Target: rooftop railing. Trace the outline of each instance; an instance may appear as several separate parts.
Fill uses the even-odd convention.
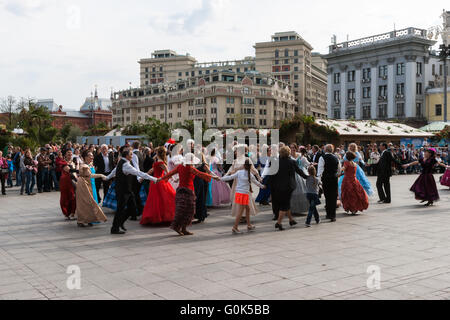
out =
[[[414,37],[427,38],[427,30],[411,27],[406,29],[396,30],[385,33],[359,39],[355,40],[347,41],[342,43],[336,44],[329,46],[329,52],[331,53],[343,50],[356,48],[384,42],[407,37]]]

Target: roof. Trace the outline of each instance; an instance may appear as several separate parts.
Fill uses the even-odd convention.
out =
[[[97,98],[87,97],[85,100],[84,104],[81,106],[80,111],[90,111],[92,107],[93,111],[97,110],[110,111],[112,106],[112,103],[111,99],[103,98]]]
[[[65,111],[65,112],[61,114],[55,113],[51,115],[54,117],[64,117],[81,118],[88,118],[90,117],[86,114],[78,111]]]
[[[382,121],[361,121],[339,120],[328,120],[316,119],[316,124],[328,126],[336,129],[340,136],[387,136],[410,137],[432,137],[433,134],[412,127],[401,123]]]
[[[421,128],[420,129],[424,131],[431,132],[438,132],[443,130],[446,126],[450,126],[450,122],[433,122],[429,124],[428,125]]]
[[[59,110],[59,106],[54,102],[54,99],[38,99],[36,103],[37,106],[43,106],[48,109],[49,112],[56,112]]]

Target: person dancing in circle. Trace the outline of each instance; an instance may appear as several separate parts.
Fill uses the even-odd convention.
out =
[[[415,199],[421,201],[421,203],[428,202],[424,205],[427,207],[432,206],[434,202],[439,200],[439,195],[436,184],[433,174],[433,169],[436,164],[443,167],[447,167],[444,163],[440,163],[435,159],[436,151],[434,148],[432,148],[425,150],[423,159],[406,164],[403,165],[403,168],[407,168],[419,164],[422,168],[422,172],[409,191],[415,192]]]
[[[166,181],[176,174],[179,174],[179,185],[176,192],[175,201],[175,216],[170,228],[176,232],[181,236],[193,235],[193,233],[187,231],[187,227],[191,224],[195,213],[196,203],[196,199],[194,191],[194,180],[196,176],[208,182],[210,182],[212,178],[219,180],[220,178],[201,172],[192,166],[201,162],[193,153],[188,153],[185,157],[183,164],[180,165],[163,177],[158,179],[158,181]]]
[[[366,192],[356,177],[357,167],[358,166],[354,161],[356,158],[356,154],[350,151],[346,153],[346,157],[347,161],[344,162],[343,174],[343,178],[341,186],[341,200],[343,207],[346,212],[351,212],[353,216],[359,211],[367,210],[369,205],[368,196]]]
[[[237,183],[234,201],[238,207],[238,211],[232,231],[235,234],[240,234],[242,233],[238,228],[244,209],[246,212],[247,230],[252,232],[255,228],[250,221],[249,198],[252,197],[253,191],[251,185],[252,181],[254,183],[262,189],[265,189],[266,187],[258,181],[250,171],[251,169],[251,164],[249,159],[245,160],[244,168],[233,174],[228,176],[222,177],[220,181],[230,181],[236,179]]]

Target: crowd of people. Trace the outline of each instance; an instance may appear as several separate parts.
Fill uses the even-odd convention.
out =
[[[109,208],[115,212],[111,234],[126,234],[125,222],[129,219],[133,221],[140,219],[140,225],[169,224],[174,231],[183,236],[192,235],[187,229],[190,225],[206,222],[209,207],[231,206],[231,214],[235,219],[232,229],[233,234],[240,234],[239,225],[245,223],[249,232],[256,228],[251,222],[251,217],[259,213],[259,206],[271,206],[276,230],[284,230],[283,219],[287,215],[291,227],[298,225],[294,217],[300,214],[307,215],[305,226],[310,228],[313,217],[317,225],[321,222],[317,207],[324,195],[326,219],[336,222],[336,210],[341,205],[347,214],[356,215],[368,209],[369,199],[375,192],[367,176],[374,174],[377,178],[376,187],[380,204],[391,203],[390,177],[395,174],[421,173],[410,190],[415,193],[415,198],[429,206],[440,199],[433,173],[440,169],[444,174],[440,179],[441,185],[450,187],[450,171],[448,150],[430,147],[416,148],[412,145],[395,146],[387,143],[359,146],[354,143],[336,148],[331,144],[319,146],[286,144],[256,146],[234,143],[223,148],[215,147],[207,149],[191,140],[187,141],[187,150],[170,139],[165,145],[154,148],[152,144],[143,145],[138,141],[123,146],[75,144],[67,143],[63,145],[48,144],[36,151],[9,146],[0,152],[0,161],[2,194],[6,195],[6,188],[20,187],[20,195],[35,196],[35,185],[38,193],[59,191],[61,211],[68,221],[75,220],[80,228],[92,227],[108,220],[103,208]],[[253,196],[253,184],[260,188],[255,200]]]

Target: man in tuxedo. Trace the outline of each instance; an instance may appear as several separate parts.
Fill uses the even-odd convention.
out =
[[[137,217],[142,215],[143,208],[140,196],[140,192],[142,184],[141,181],[137,178],[133,180],[133,193],[135,198],[137,211],[134,215],[132,212],[130,220],[137,221]],[[133,143],[132,159],[131,163],[135,169],[139,171],[143,171],[144,162],[144,158],[143,154],[140,150],[141,142],[137,141]]]
[[[117,211],[115,215],[111,230],[111,234],[117,234],[122,235],[127,231],[124,225],[130,215],[131,216],[136,215],[136,208],[135,197],[133,193],[133,184],[137,177],[157,183],[157,179],[148,175],[149,174],[137,170],[131,163],[132,159],[132,155],[129,150],[125,149],[124,150],[121,155],[122,157],[117,166],[107,177],[108,180],[114,177],[116,178]]]
[[[325,153],[318,161],[318,170],[317,175],[322,181],[323,188],[324,194],[326,201],[326,218],[331,220],[331,222],[336,222],[336,212],[338,193],[338,174],[340,173],[341,169],[340,163],[338,159],[334,154],[334,146],[330,144],[325,146]]]
[[[390,178],[392,175],[392,161],[400,165],[401,165],[400,161],[393,156],[391,151],[386,143],[382,143],[380,146],[381,153],[381,157],[378,163],[377,172],[377,184],[376,182],[379,197],[380,199],[377,203],[391,203]]]
[[[101,147],[99,154],[95,156],[94,161],[94,166],[97,174],[102,174],[107,176],[113,171],[114,165],[114,157],[113,152],[109,152],[108,147],[105,143]],[[103,193],[105,197],[107,194],[111,183],[100,178],[101,179],[95,179],[95,182],[98,202],[101,203],[102,199],[100,196],[100,188],[103,183]]]
[[[312,165],[314,165],[316,169],[316,172],[318,169],[318,165],[319,161],[323,154],[322,153],[318,145],[314,145],[313,148],[313,154],[311,159]],[[334,150],[334,147],[333,148]]]

